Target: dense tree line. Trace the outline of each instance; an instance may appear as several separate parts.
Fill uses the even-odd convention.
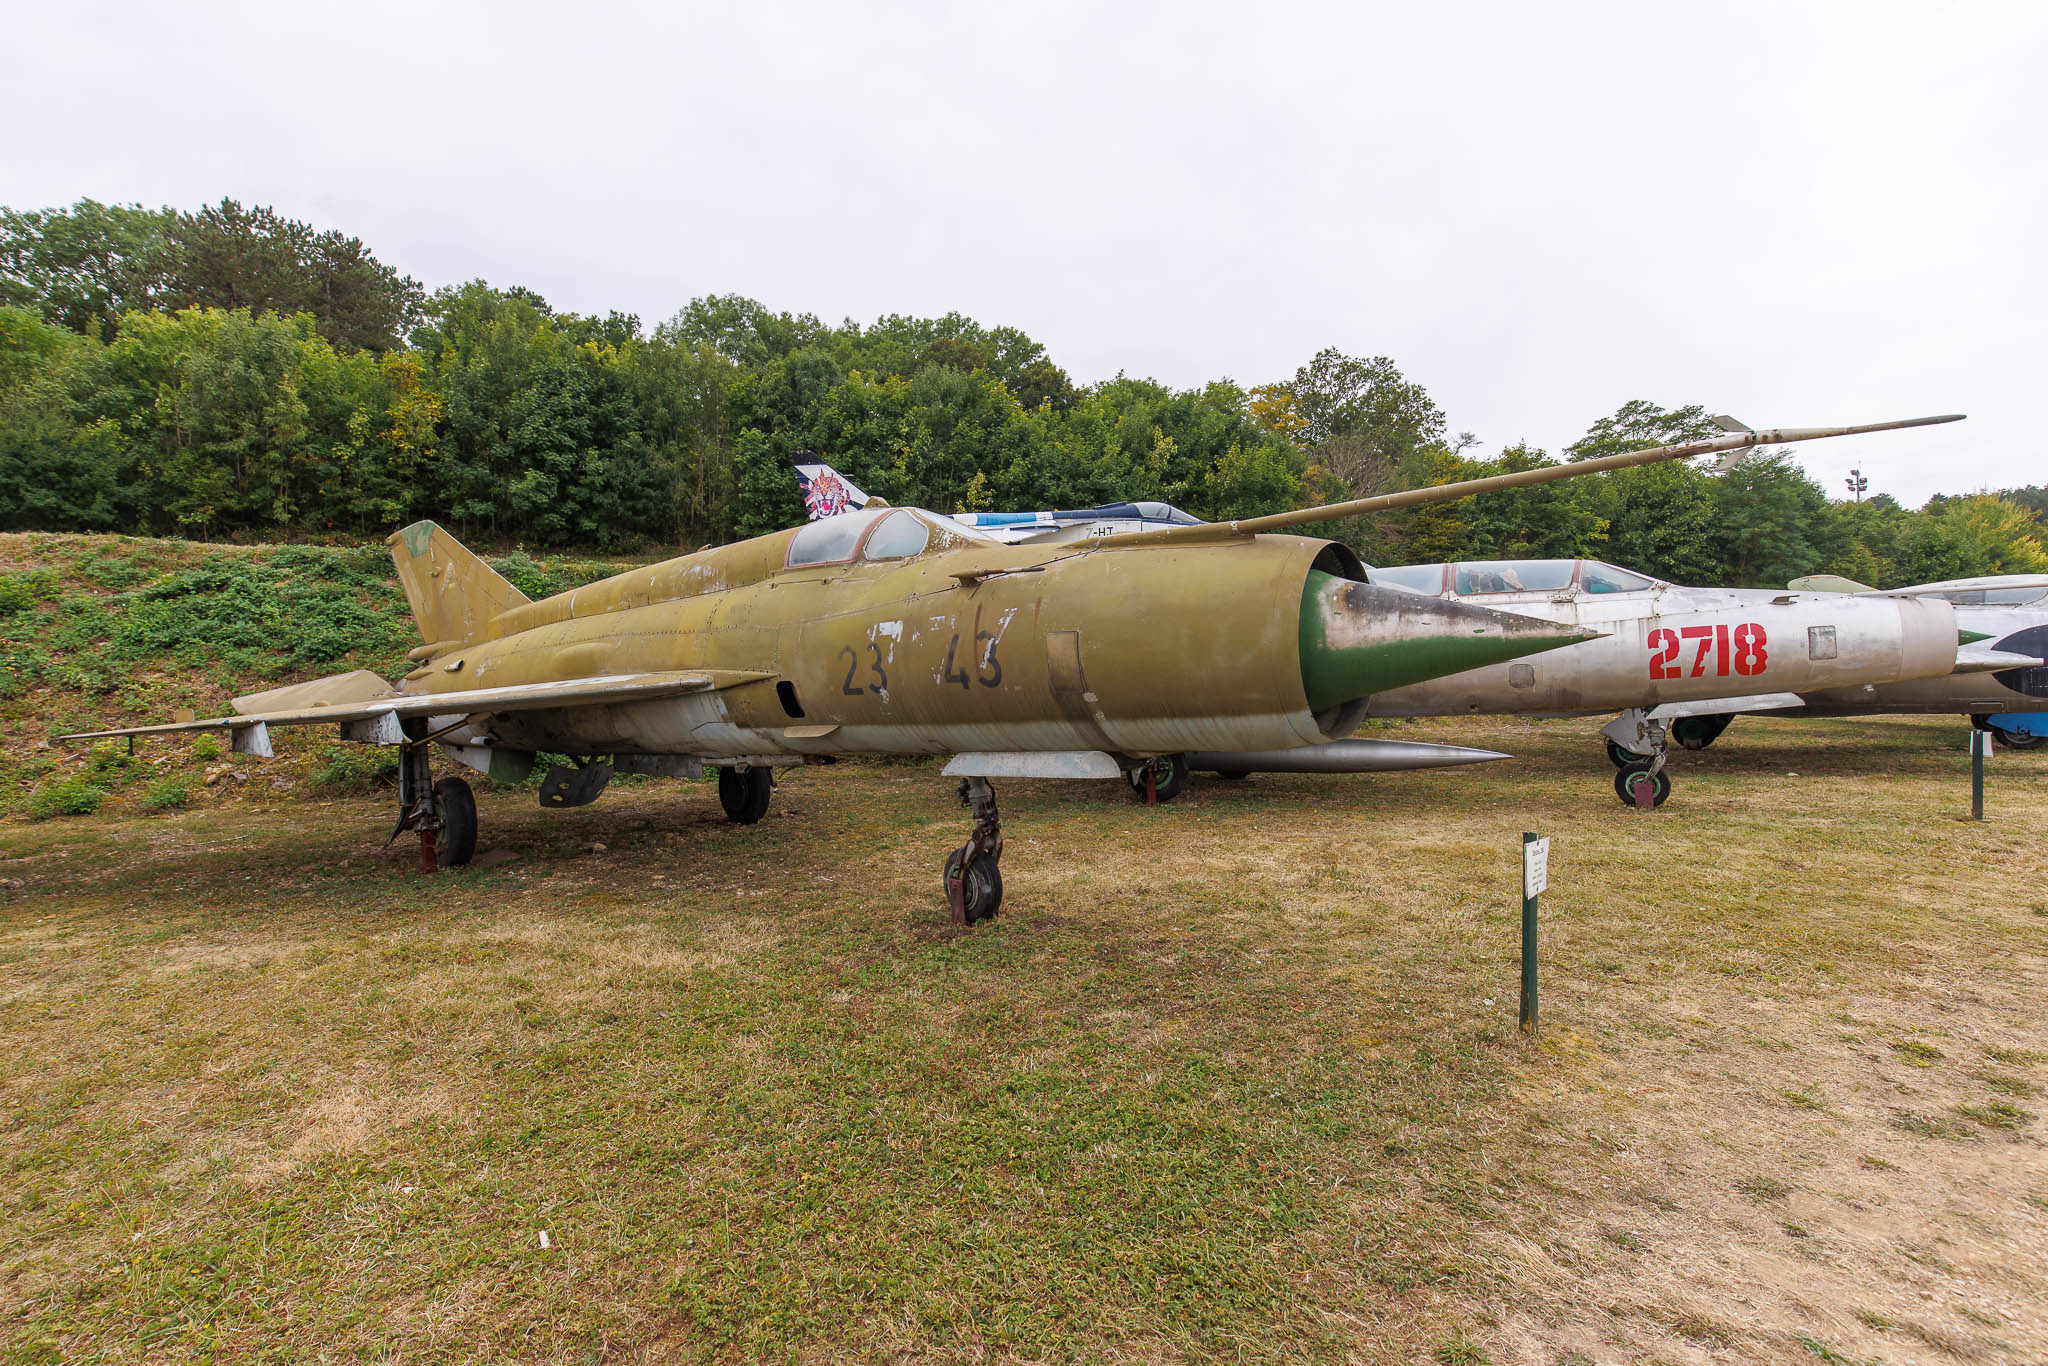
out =
[[[1288,379],[1247,389],[1224,379],[1188,391],[1126,376],[1079,386],[1025,333],[953,315],[833,325],[729,295],[698,299],[650,331],[633,316],[560,313],[532,291],[473,282],[431,293],[378,261],[359,240],[227,201],[194,213],[82,202],[69,209],[0,213],[0,528],[224,536],[371,536],[427,515],[482,543],[628,550],[714,542],[788,526],[803,517],[789,457],[815,450],[877,496],[940,510],[1085,506],[1120,499],[1165,499],[1204,517],[1240,516],[1553,462],[1525,445],[1476,461],[1429,395],[1388,360],[1323,351]],[[2048,570],[2043,489],[1936,499],[1913,511],[1884,496],[1836,502],[1788,460],[1763,454],[1718,475],[1671,464],[1330,526],[1374,563],[1497,556],[1597,556],[1687,583],[1769,584],[1821,570],[1884,585],[1977,573]],[[1596,422],[1561,458],[1578,459],[1703,434],[1705,411],[1635,402]]]

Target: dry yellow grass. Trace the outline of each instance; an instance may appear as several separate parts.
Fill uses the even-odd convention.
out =
[[[843,765],[791,777],[761,827],[727,827],[706,786],[635,783],[582,812],[542,813],[527,793],[484,794],[484,842],[519,854],[496,869],[419,880],[376,798],[300,803],[262,783],[180,814],[1,825],[0,914],[1,1332],[12,1360],[792,1360],[1997,1361],[2048,1358],[2048,1176],[2037,1115],[2048,1102],[2048,755],[1998,755],[1987,824],[1971,824],[1959,722],[1807,723],[1752,719],[1680,765],[1672,805],[1640,815],[1615,803],[1590,722],[1419,724],[1401,734],[1507,748],[1517,762],[1435,775],[1197,782],[1180,802],[1150,812],[1101,786],[1005,785],[1007,904],[996,926],[955,931],[937,897],[937,862],[964,825],[935,766]],[[1555,837],[1544,923],[1544,1031],[1533,1043],[1514,1032],[1519,832]]]

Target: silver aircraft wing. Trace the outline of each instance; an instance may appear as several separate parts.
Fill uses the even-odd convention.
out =
[[[622,703],[719,690],[775,676],[747,670],[695,670],[606,675],[555,682],[438,692],[401,692],[390,688],[382,695],[360,695],[313,705],[254,709],[220,717],[71,734],[57,738],[81,740],[229,729],[241,749],[242,732],[256,727],[377,721],[383,718],[458,717]],[[309,687],[297,687],[237,700],[237,705]]]
[[[1647,714],[1651,719],[1666,720],[1690,716],[1731,714],[1806,706],[1805,698],[1793,693],[1770,693],[1663,704],[1651,709]]]

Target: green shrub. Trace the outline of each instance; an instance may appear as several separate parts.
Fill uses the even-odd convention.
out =
[[[176,809],[185,805],[191,795],[191,780],[185,774],[166,774],[151,783],[144,791],[143,804],[151,812],[162,812]]]
[[[36,604],[57,596],[57,585],[54,576],[45,570],[0,573],[0,618],[28,610]]]
[[[90,814],[98,809],[106,795],[105,789],[82,774],[38,787],[29,797],[28,812],[33,819],[44,820],[58,816]]]
[[[202,651],[219,653],[236,647],[283,654],[292,664],[320,665],[357,650],[381,647],[388,634],[383,616],[358,602],[352,575],[337,583],[324,571],[334,555],[309,552],[314,556],[278,554],[268,566],[246,559],[223,559],[172,574],[132,595],[112,638],[116,650],[129,657]]]
[[[397,747],[389,748],[337,744],[326,747],[321,756],[321,764],[308,778],[309,787],[316,792],[331,795],[349,795],[369,792],[393,785],[397,779],[399,764]]]
[[[537,560],[522,549],[489,561],[492,567],[529,598],[539,600],[624,572],[625,566],[599,562],[557,559],[549,561]]]
[[[71,573],[84,582],[96,586],[117,589],[131,588],[147,582],[159,571],[147,552],[125,553],[117,546],[103,553],[83,555],[71,568]]]
[[[192,754],[195,759],[208,762],[220,759],[226,752],[219,738],[213,734],[202,733],[193,741]]]
[[[137,761],[128,749],[125,740],[103,740],[94,744],[88,757],[87,774],[101,786],[115,786]]]

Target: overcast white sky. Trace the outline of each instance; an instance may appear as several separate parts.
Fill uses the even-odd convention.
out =
[[[2048,480],[2043,437],[2048,3],[1468,4],[610,5],[84,4],[13,9],[0,97],[0,203],[24,209],[94,199],[192,207],[228,195],[362,236],[383,259],[432,287],[474,277],[535,288],[560,308],[636,311],[650,326],[701,293],[736,292],[831,320],[954,310],[1028,330],[1081,382],[1125,371],[1185,387],[1225,375],[1247,385],[1288,376],[1322,346],[1393,357],[1487,453],[1523,438],[1554,452],[1627,399],[1703,404],[1758,425],[1830,424],[1960,410],[1968,423],[1796,448],[1832,494],[1852,464],[1900,499]]]

